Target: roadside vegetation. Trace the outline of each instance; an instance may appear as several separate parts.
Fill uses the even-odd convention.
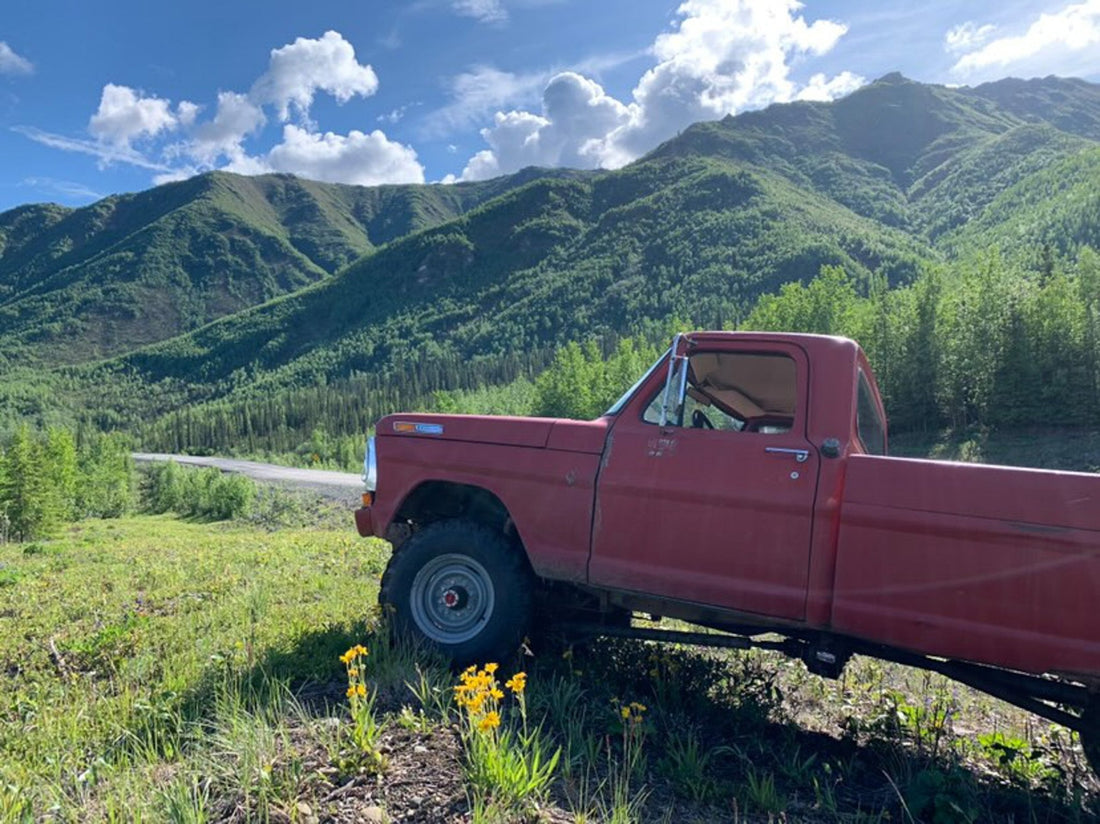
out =
[[[171,514],[83,520],[44,540],[0,545],[0,822],[79,821],[755,822],[1087,822],[1100,812],[1100,792],[1071,733],[939,677],[856,657],[838,682],[823,680],[776,654],[720,652],[602,640],[577,648],[522,650],[513,658],[453,674],[430,651],[392,642],[374,606],[389,547],[355,537],[342,508],[263,489],[250,514],[218,522]]]
[[[0,544],[9,541],[23,542],[56,536],[66,524],[92,518],[116,518],[136,512],[159,514],[171,512],[197,520],[217,521],[243,517],[255,511],[262,497],[255,483],[246,477],[224,474],[215,469],[192,469],[170,462],[137,470],[131,456],[129,439],[118,435],[86,434],[78,440],[70,430],[54,426],[39,434],[24,425],[0,446]]]
[[[78,444],[72,431],[54,426],[43,432],[34,432],[24,423],[4,442],[0,442],[0,544],[8,540],[23,541],[51,535],[64,523],[88,517],[106,518],[117,517],[131,511],[135,503],[135,474],[127,440],[115,435],[90,434]]]

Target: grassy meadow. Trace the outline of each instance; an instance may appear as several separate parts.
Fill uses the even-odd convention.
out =
[[[185,522],[173,516],[140,516],[108,521],[85,521],[50,542],[0,545],[0,820],[206,820],[172,815],[175,796],[206,780],[200,792],[222,794],[235,785],[248,797],[251,778],[240,771],[248,758],[272,758],[261,738],[279,731],[264,714],[287,697],[285,684],[324,683],[351,637],[362,635],[387,551],[381,543],[360,541],[347,528],[288,528],[272,532],[250,524]]]
[[[389,546],[356,537],[345,512],[269,500],[262,515],[216,524],[167,514],[81,522],[53,540],[0,547],[0,822],[61,821],[727,822],[732,821],[885,822],[1086,822],[1100,812],[1100,791],[1070,733],[944,679],[867,659],[854,659],[839,682],[809,676],[802,664],[772,654],[713,652],[618,641],[537,654],[456,675],[425,651],[389,645],[373,604]],[[271,528],[276,511],[286,526]]]

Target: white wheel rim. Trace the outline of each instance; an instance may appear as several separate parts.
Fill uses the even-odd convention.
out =
[[[416,626],[426,637],[438,643],[459,644],[474,638],[481,632],[493,613],[495,605],[495,594],[492,580],[483,565],[464,554],[449,553],[435,557],[422,567],[414,578],[410,595],[411,613]]]

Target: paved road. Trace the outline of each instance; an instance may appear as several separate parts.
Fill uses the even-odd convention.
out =
[[[300,469],[245,460],[155,453],[133,453],[134,460],[141,463],[174,461],[178,464],[205,467],[213,467],[224,472],[242,474],[259,481],[276,483],[317,492],[322,495],[340,500],[356,499],[363,488],[363,482],[360,475],[323,470]]]

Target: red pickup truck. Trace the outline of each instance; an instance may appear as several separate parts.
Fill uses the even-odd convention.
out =
[[[538,618],[571,621],[574,631],[733,647],[765,646],[801,657],[815,673],[835,678],[854,652],[938,671],[1080,732],[1089,761],[1100,772],[1100,475],[886,457],[886,420],[873,373],[861,348],[851,340],[816,335],[702,332],[677,336],[671,348],[605,415],[593,421],[424,414],[393,414],[380,420],[366,453],[364,506],[355,513],[358,531],[388,539],[395,549],[382,581],[381,600],[392,608],[396,627],[430,640],[458,662],[485,661],[514,651]],[[630,626],[632,612],[670,617],[722,632],[682,632]]]

